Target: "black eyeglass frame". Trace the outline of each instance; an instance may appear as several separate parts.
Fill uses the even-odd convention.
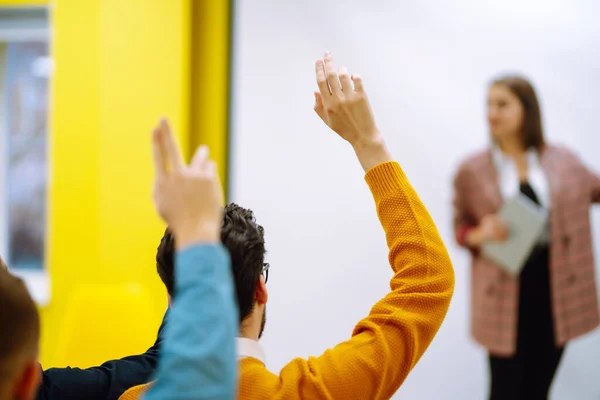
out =
[[[265,283],[268,281],[269,273],[270,264],[268,263],[264,263],[263,266],[261,273],[265,278]]]

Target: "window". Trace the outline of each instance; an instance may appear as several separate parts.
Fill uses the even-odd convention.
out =
[[[52,69],[52,62],[49,56],[49,38],[48,15],[46,8],[0,8],[0,252],[12,271],[24,279],[33,297],[40,303],[48,302],[49,284],[45,266],[47,213],[48,155],[48,135],[49,81]]]

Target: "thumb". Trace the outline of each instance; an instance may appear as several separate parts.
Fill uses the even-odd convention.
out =
[[[314,109],[321,119],[325,120],[325,113],[323,101],[322,97],[320,93],[315,91],[314,93],[315,99]]]
[[[321,92],[316,91],[314,92],[315,100],[315,108],[320,107],[318,108],[322,108],[323,106],[323,99],[320,93]]]
[[[353,74],[351,78],[354,84],[354,90],[357,92],[363,93],[364,92],[364,88],[361,76],[357,74]]]

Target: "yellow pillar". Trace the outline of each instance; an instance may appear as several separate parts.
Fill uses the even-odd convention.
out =
[[[231,0],[194,0],[192,10],[193,17],[192,30],[192,66],[191,77],[192,89],[190,121],[191,132],[190,143],[191,152],[201,144],[207,144],[211,150],[211,155],[218,163],[220,175],[224,186],[227,187],[228,136],[230,65]]]
[[[84,366],[100,363],[108,359],[145,351],[153,342],[160,319],[166,307],[166,292],[156,273],[154,257],[164,227],[155,214],[151,197],[153,175],[150,148],[150,131],[160,116],[168,116],[179,135],[183,146],[187,148],[189,130],[190,0],[159,0],[149,3],[143,0],[57,0],[52,7],[53,38],[52,51],[56,67],[52,85],[51,139],[50,143],[51,171],[48,251],[52,288],[51,304],[43,311],[42,363],[45,367],[69,363]],[[122,342],[99,346],[101,338],[73,333],[77,327],[64,321],[72,315],[64,312],[78,300],[72,297],[82,285],[117,285],[131,283],[151,294],[155,318],[146,325],[121,329]],[[111,320],[111,315],[119,313],[114,307],[120,299],[111,299],[111,305],[94,307],[81,323],[110,324],[112,330],[119,331],[118,321]],[[55,345],[65,332],[80,342],[85,354],[58,354],[66,348]],[[136,307],[122,300],[120,307]]]
[[[0,6],[10,6],[8,7],[16,6],[20,7],[23,6],[44,6],[46,5],[51,1],[47,0],[0,0]]]

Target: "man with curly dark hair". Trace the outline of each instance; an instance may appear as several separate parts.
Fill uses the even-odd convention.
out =
[[[257,285],[266,283],[269,264],[265,263],[266,252],[263,226],[257,224],[253,211],[242,207],[234,203],[229,203],[224,210],[224,216],[221,234],[221,241],[230,254],[232,271],[236,284],[236,291],[238,302],[241,331],[252,329],[251,326],[259,326],[260,330],[251,335],[261,337],[265,326],[266,318],[266,311],[263,311],[260,324],[252,324],[247,320],[256,306],[255,296]],[[166,287],[170,297],[174,297],[174,263],[173,259],[175,246],[174,238],[171,232],[167,229],[158,248],[156,259],[158,273]],[[263,275],[264,282],[260,280]]]

